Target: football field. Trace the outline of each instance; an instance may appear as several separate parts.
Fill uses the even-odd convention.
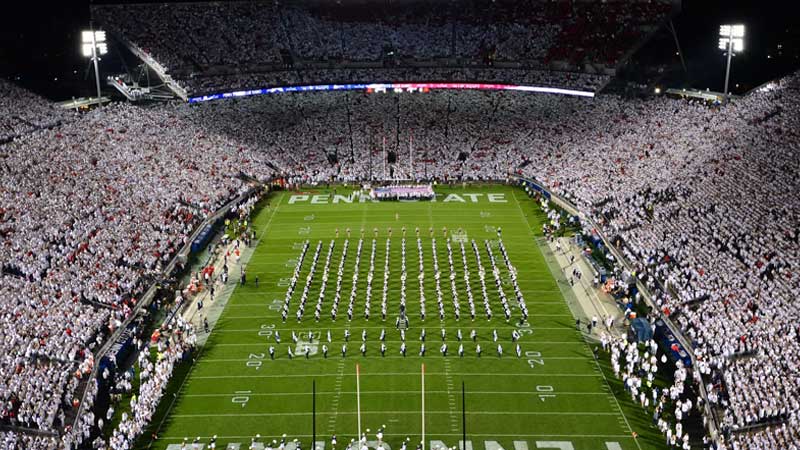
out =
[[[467,440],[475,450],[548,448],[586,450],[659,448],[653,443],[634,439],[626,417],[581,334],[536,240],[546,218],[521,189],[502,185],[438,187],[436,201],[377,203],[355,197],[345,188],[273,193],[252,221],[259,240],[247,267],[247,284],[236,288],[172,406],[151,448],[175,448],[186,438],[218,436],[217,448],[248,448],[251,438],[260,433],[264,444],[285,435],[292,450],[294,438],[309,450],[313,427],[320,448],[332,449],[331,436],[337,435],[338,450],[357,437],[359,424],[370,442],[384,425],[384,448],[398,450],[407,437],[413,450],[424,434],[426,448],[459,446],[465,421]],[[403,298],[409,326],[403,336],[396,326]],[[528,319],[523,321],[522,303],[527,307]],[[312,382],[317,390],[312,406]]]

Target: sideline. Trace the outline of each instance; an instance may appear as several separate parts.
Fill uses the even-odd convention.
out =
[[[198,337],[198,341],[197,352],[192,364],[178,388],[173,394],[172,400],[164,413],[160,422],[154,431],[155,436],[160,432],[170,414],[186,383],[192,376],[192,372],[195,370],[197,363],[201,358],[207,342],[226,304],[237,285],[235,281],[227,286],[218,300],[217,305],[212,305],[219,308],[219,314],[212,318],[214,323],[209,322],[209,333],[200,332],[202,328],[196,328]],[[248,261],[266,233],[286,193],[281,192],[281,196],[261,234],[251,248],[245,249],[247,250],[240,260],[239,268]],[[182,312],[182,317],[192,319],[196,312],[196,301],[193,301],[186,310]],[[148,437],[147,448],[151,448],[154,441]],[[144,435],[140,435],[137,439],[142,439]],[[236,279],[232,274],[230,278]]]

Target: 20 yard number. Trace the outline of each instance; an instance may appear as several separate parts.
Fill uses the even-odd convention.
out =
[[[542,357],[541,352],[535,351],[525,351],[525,355],[528,363],[531,368],[536,368],[537,365],[544,365],[544,361]]]

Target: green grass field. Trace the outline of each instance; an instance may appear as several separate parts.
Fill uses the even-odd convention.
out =
[[[544,216],[523,191],[504,185],[437,189],[437,202],[345,202],[326,190],[273,194],[252,223],[261,239],[247,267],[248,284],[237,287],[158,431],[159,439],[145,444],[161,450],[188,437],[219,435],[217,449],[237,442],[245,450],[256,433],[266,439],[299,439],[309,449],[312,432],[312,381],[316,382],[316,437],[329,450],[331,435],[337,434],[339,449],[357,435],[356,365],[360,365],[360,401],[362,428],[373,441],[377,429],[385,424],[384,440],[394,450],[409,436],[411,449],[421,440],[422,422],[421,366],[425,364],[425,431],[426,449],[436,440],[455,447],[462,436],[462,381],[466,389],[466,432],[475,450],[495,448],[494,442],[506,449],[545,448],[600,450],[663,448],[659,438],[632,439],[632,427],[646,428],[647,417],[626,417],[632,409],[619,404],[580,333],[575,330],[574,319],[536,241]],[[469,318],[459,243],[451,241],[462,313],[459,321],[454,318],[444,226],[451,236],[460,228],[477,243],[486,272],[486,285],[494,317],[487,321],[482,305],[476,258],[468,241],[465,245],[477,313],[475,322]],[[408,356],[400,355],[400,333],[394,328],[399,309],[401,227],[407,227],[407,312],[411,323],[406,335]],[[531,315],[522,326],[508,272],[497,247],[495,227],[502,227],[502,237]],[[490,240],[513,314],[510,323],[504,318],[483,240]],[[311,241],[284,324],[279,317],[288,283],[304,240]],[[318,241],[323,242],[303,320],[299,324],[294,317]],[[344,271],[338,319],[330,320],[339,262],[348,226],[352,231]],[[429,227],[435,230],[446,319],[439,321]],[[386,240],[390,226],[394,232],[391,238],[388,316],[385,322],[380,317]],[[346,318],[360,229],[365,229],[353,321]],[[364,301],[374,227],[378,229],[370,319],[364,320]],[[420,227],[425,271],[426,321],[420,321],[419,263],[415,227]],[[322,280],[321,275],[331,240],[335,240],[320,322],[313,315]],[[307,359],[302,355],[304,344],[294,346],[291,333],[315,333],[311,345],[318,351]],[[517,358],[510,335],[513,329],[520,329],[523,357]],[[485,352],[479,359],[468,333],[474,329]],[[464,336],[465,357],[458,357],[456,333],[460,328]],[[427,355],[419,357],[421,328],[427,330]],[[491,331],[497,330],[505,354],[498,358]],[[346,328],[352,333],[346,358],[340,354]],[[440,354],[442,327],[447,330],[448,356]],[[386,328],[386,357],[380,356],[380,329]],[[367,330],[367,356],[359,352],[362,330]],[[326,360],[319,350],[324,343],[331,349]],[[269,345],[277,347],[275,361],[268,356]],[[289,345],[298,353],[291,361],[287,354]],[[275,344],[273,331],[280,330],[281,344]],[[326,331],[331,330],[332,342],[327,344]],[[257,288],[252,281],[257,274],[261,282]]]

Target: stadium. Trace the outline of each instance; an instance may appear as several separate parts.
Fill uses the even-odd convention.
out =
[[[789,10],[764,12],[747,2],[519,0],[302,0],[207,2],[87,2],[24,14],[3,33],[0,102],[0,449],[315,450],[526,450],[799,449],[800,441],[800,42],[795,15]]]

